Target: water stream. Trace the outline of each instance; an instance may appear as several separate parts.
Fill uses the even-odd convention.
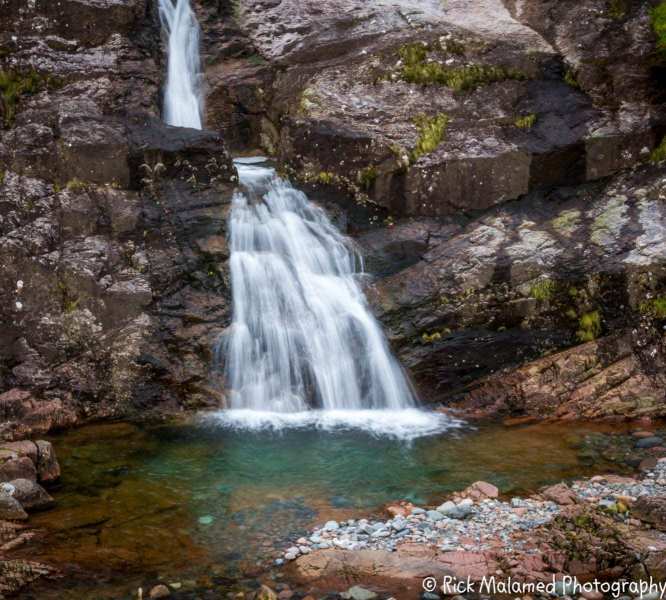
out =
[[[168,125],[201,129],[202,125],[203,99],[201,82],[202,78],[199,47],[199,26],[188,0],[159,0],[159,13],[164,33],[168,39],[168,59],[167,78],[164,93],[163,118]]]

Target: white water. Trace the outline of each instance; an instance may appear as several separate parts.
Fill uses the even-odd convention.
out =
[[[233,303],[233,321],[225,342],[227,383],[230,389],[230,409],[215,416],[221,424],[251,429],[313,426],[325,429],[352,427],[406,438],[435,433],[455,424],[439,414],[417,410],[415,397],[406,376],[390,351],[380,326],[370,311],[358,282],[361,260],[348,241],[331,223],[323,210],[310,203],[305,195],[277,176],[272,169],[246,161],[238,161],[237,166],[243,191],[235,193],[230,221],[230,263]]]
[[[164,121],[170,125],[202,129],[203,100],[201,86],[201,68],[199,50],[199,26],[188,0],[159,0],[159,13],[163,28],[168,37],[168,61],[167,80],[164,96]]]

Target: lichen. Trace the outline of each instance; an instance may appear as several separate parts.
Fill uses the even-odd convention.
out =
[[[422,156],[433,152],[439,145],[443,141],[445,132],[449,122],[449,117],[445,114],[441,113],[431,117],[424,115],[415,116],[414,122],[417,128],[418,134],[418,138],[415,146],[410,155],[411,161],[415,162]]]
[[[568,235],[577,229],[580,224],[581,211],[577,209],[570,209],[563,211],[551,221],[552,226],[556,231]]]
[[[578,324],[579,328],[576,334],[577,338],[580,342],[588,342],[597,338],[601,332],[601,319],[598,311],[594,311],[583,314],[580,318]]]
[[[516,118],[514,122],[515,126],[521,129],[529,130],[535,125],[537,118],[536,114],[531,114],[521,116]]]
[[[428,60],[429,45],[421,43],[403,45],[398,52],[403,64],[399,72],[400,78],[406,82],[424,85],[443,85],[457,91],[464,91],[473,89],[479,86],[510,79],[519,80],[528,79],[524,73],[516,69],[493,65],[482,65],[446,66],[440,62]]]

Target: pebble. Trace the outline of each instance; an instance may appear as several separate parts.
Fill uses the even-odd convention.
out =
[[[170,591],[168,587],[164,584],[160,584],[155,586],[150,590],[149,594],[149,598],[154,599],[164,598],[170,596]]]
[[[332,520],[327,522],[324,526],[323,530],[326,531],[334,531],[339,529],[340,527],[339,523],[336,520]]]
[[[635,444],[636,448],[646,449],[661,445],[663,444],[663,439],[657,436],[651,437],[639,438]]]

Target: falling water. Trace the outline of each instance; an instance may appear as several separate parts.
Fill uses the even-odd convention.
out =
[[[400,427],[428,434],[454,424],[438,415],[416,410],[416,401],[408,380],[390,351],[380,326],[371,313],[358,282],[361,260],[348,241],[331,223],[322,209],[310,203],[305,195],[277,176],[272,168],[245,162],[237,164],[242,190],[235,194],[230,220],[230,264],[233,300],[233,323],[222,344],[226,351],[226,375],[230,390],[230,409],[220,417],[227,422],[234,419],[253,426],[326,425],[349,425],[372,429],[382,433]]]
[[[164,119],[167,124],[198,129],[202,128],[202,116],[203,103],[201,89],[201,73],[199,49],[199,26],[188,0],[159,0],[159,12],[162,25],[168,37],[168,63],[167,82],[164,94]]]

